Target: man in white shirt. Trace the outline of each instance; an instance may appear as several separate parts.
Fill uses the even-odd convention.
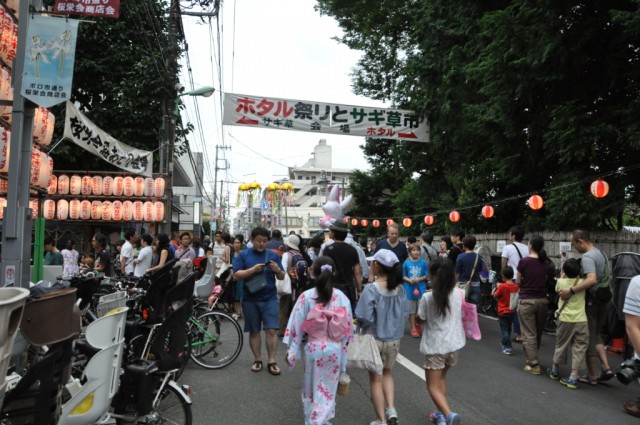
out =
[[[502,251],[502,258],[501,265],[502,267],[509,266],[516,270],[520,259],[529,256],[529,251],[528,246],[522,243],[525,233],[524,229],[518,226],[514,226],[510,228],[509,239],[511,243],[505,246]]]
[[[150,234],[144,234],[141,238],[142,249],[140,251],[137,258],[133,262],[135,267],[134,270],[134,276],[139,277],[143,276],[150,267],[151,265],[153,254],[152,246],[153,238]]]
[[[137,240],[137,235],[135,229],[127,229],[125,232],[125,242],[121,249],[120,260],[120,270],[122,274],[128,275],[134,273],[134,266],[133,262],[134,258],[133,251],[133,244],[135,244]]]

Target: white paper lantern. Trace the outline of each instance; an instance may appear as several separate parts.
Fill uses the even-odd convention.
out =
[[[138,221],[142,221],[144,218],[144,207],[143,202],[139,201],[135,201],[134,203],[133,201],[133,220]]]
[[[91,202],[87,200],[83,200],[80,204],[80,219],[83,220],[88,220],[91,218],[92,204]]]
[[[124,201],[122,204],[122,220],[125,221],[131,221],[133,218],[134,207],[133,202],[129,201]]]
[[[4,209],[7,205],[7,201],[6,198],[0,198],[0,220],[2,220],[4,216]]]
[[[77,199],[74,199],[69,202],[69,215],[70,219],[76,220],[79,219],[81,210],[81,201]]]
[[[42,157],[41,152],[37,149],[32,149],[31,155],[30,174],[30,186],[37,186],[40,179],[41,169],[43,165],[42,162]]]
[[[102,206],[102,220],[105,221],[111,221],[112,219],[112,214],[113,212],[112,207],[112,203],[109,201],[103,201]]]
[[[70,180],[69,176],[63,174],[58,177],[58,194],[65,195],[69,193],[70,184]]]
[[[40,188],[47,189],[51,175],[52,169],[52,159],[42,151],[34,148],[31,155],[30,184]]]
[[[102,195],[103,191],[103,180],[102,176],[97,175],[99,176],[93,176],[92,181],[92,194],[98,196]]]
[[[34,117],[33,134],[33,138],[40,144],[47,146],[51,143],[54,129],[55,117],[51,112],[44,108],[38,107],[35,111]]]
[[[86,175],[82,177],[81,184],[81,195],[83,196],[87,196],[91,195],[93,183],[93,180],[91,176]]]
[[[134,196],[138,197],[142,197],[144,194],[144,182],[145,182],[144,178],[140,177],[136,177],[134,180]]]
[[[124,187],[123,192],[124,196],[129,197],[133,196],[134,192],[134,181],[133,177],[128,176],[124,178]]]
[[[32,218],[34,219],[38,218],[38,214],[39,210],[38,211],[39,206],[39,202],[35,199],[33,199],[29,201],[29,206],[32,210]]]
[[[100,220],[102,217],[102,202],[100,201],[92,201],[91,204],[91,209],[90,218],[93,220]]]
[[[0,117],[9,120],[11,119],[12,108],[13,94],[13,90],[11,86],[11,72],[3,67],[0,67],[0,99],[8,101],[8,105],[0,105]],[[3,11],[0,14],[0,19],[5,19],[2,15]],[[2,21],[0,21],[0,28],[2,25]]]
[[[0,42],[2,46],[0,50],[0,57],[5,63],[10,64],[12,63],[16,55],[17,39],[17,34],[18,26],[13,20],[12,16],[4,11],[2,7],[2,12],[0,15],[2,18],[2,30]]]
[[[119,176],[116,176],[113,181],[113,195],[118,196],[122,196],[124,187],[124,181],[123,177]]]
[[[0,179],[0,193],[4,194],[8,193],[8,180],[2,179]]]
[[[154,196],[158,198],[164,196],[165,186],[165,181],[163,177],[157,177],[154,182]]]
[[[150,177],[148,177],[144,179],[144,189],[143,196],[148,197],[152,197],[154,194],[154,179]]]
[[[60,199],[57,203],[57,209],[56,207],[57,212],[56,216],[58,220],[66,220],[68,219],[69,211],[69,203],[68,201],[64,199]]]
[[[152,222],[153,220],[154,210],[153,203],[149,201],[145,202],[144,202],[143,206],[144,214],[144,221],[147,222]]]
[[[50,178],[49,183],[47,190],[48,194],[50,194],[51,195],[56,194],[58,181],[56,176],[52,174]]]
[[[69,187],[69,191],[71,195],[80,195],[82,187],[82,178],[78,175],[72,175],[70,179]]]
[[[0,173],[8,173],[9,169],[9,162],[10,144],[11,132],[3,127],[0,127]]]
[[[114,201],[112,204],[112,219],[115,221],[121,221],[123,216],[123,206],[121,201]]]
[[[50,220],[54,218],[55,216],[55,212],[56,202],[53,200],[48,199],[44,201],[43,206],[43,211],[42,211],[44,219]]]
[[[113,177],[109,176],[105,176],[102,181],[102,193],[106,196],[111,196],[113,193],[114,180]]]
[[[160,222],[164,220],[164,203],[158,201],[154,203],[153,221],[156,222]]]

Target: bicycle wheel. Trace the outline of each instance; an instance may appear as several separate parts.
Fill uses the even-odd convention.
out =
[[[191,406],[183,396],[174,388],[167,384],[163,389],[161,395],[153,408],[153,411],[147,415],[147,419],[152,418],[156,421],[144,423],[158,423],[179,424],[190,425],[192,422],[192,417]]]
[[[243,344],[243,335],[239,323],[226,313],[214,311],[203,314],[196,319],[190,319],[192,324],[191,329],[191,359],[200,366],[209,369],[220,369],[232,363],[240,354]]]

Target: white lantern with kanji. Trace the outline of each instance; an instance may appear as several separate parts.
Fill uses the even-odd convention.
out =
[[[0,220],[2,220],[4,216],[4,209],[7,205],[7,201],[6,198],[0,198]]]
[[[100,220],[102,217],[102,202],[100,201],[92,201],[91,204],[91,211],[90,218],[93,220]]]
[[[55,211],[56,203],[54,200],[48,199],[44,201],[43,206],[43,211],[42,211],[44,219],[50,220],[54,218],[55,216]]]
[[[33,199],[29,201],[29,206],[32,210],[32,218],[34,219],[38,218],[38,214],[39,210],[38,211],[39,206],[39,202],[35,199]]]
[[[32,149],[31,155],[30,172],[30,186],[37,186],[40,179],[41,168],[42,164],[42,157],[41,152],[37,149]]]
[[[8,193],[8,180],[4,179],[0,179],[0,193],[4,194]]]
[[[144,203],[143,207],[144,211],[144,221],[147,222],[151,222],[153,221],[153,217],[154,207],[152,202],[148,201]]]
[[[106,196],[111,196],[113,193],[113,189],[114,181],[113,177],[109,176],[105,176],[102,180],[102,193]]]
[[[58,194],[64,195],[69,194],[70,183],[70,179],[69,176],[63,174],[58,177]]]
[[[113,214],[112,203],[109,201],[103,201],[102,206],[102,220],[105,221],[111,221],[112,219],[112,212]]]
[[[121,201],[114,201],[112,204],[112,219],[115,221],[120,221],[122,220],[123,212],[123,206]]]
[[[160,222],[164,220],[164,203],[158,201],[154,203],[153,221],[156,222]]]
[[[144,178],[142,177],[136,177],[134,180],[134,196],[138,197],[142,197],[144,194]]]
[[[5,12],[4,8],[1,8],[2,12],[0,15],[2,18],[2,30],[0,42],[2,46],[0,50],[0,57],[6,64],[11,64],[15,58],[17,45],[17,33],[18,27],[10,13]]]
[[[13,90],[11,86],[11,74],[8,70],[3,67],[0,67],[0,99],[8,101],[9,104],[5,105],[0,105],[0,117],[7,118],[11,117],[12,110]],[[2,15],[5,11],[0,12],[0,17],[3,21],[4,17]],[[2,25],[0,21],[0,27]]]
[[[133,202],[129,201],[124,201],[122,204],[122,220],[125,221],[130,221],[133,219],[133,215],[134,207]]]
[[[64,199],[60,199],[57,203],[57,209],[56,207],[57,212],[56,216],[58,220],[66,220],[68,219],[69,211],[69,203],[68,201]]]
[[[10,138],[11,132],[3,127],[0,127],[0,173],[8,173],[9,167]]]
[[[92,194],[98,196],[102,195],[103,187],[103,181],[102,176],[97,175],[99,176],[93,176],[92,179]]]
[[[165,186],[165,182],[164,178],[161,177],[157,177],[154,182],[154,196],[159,198],[160,197],[164,196]]]
[[[45,108],[39,107],[35,110],[33,128],[33,138],[39,143],[43,145],[48,146],[51,142],[53,134],[55,118],[53,114]]]
[[[134,192],[134,181],[133,177],[128,176],[124,178],[124,187],[123,192],[124,196],[129,197],[133,196]]]
[[[81,202],[79,199],[74,199],[70,201],[69,202],[69,218],[75,220],[79,219],[80,216]]]
[[[56,176],[52,174],[50,178],[48,187],[47,192],[51,195],[56,194],[57,188],[57,183],[58,181]]]
[[[83,220],[88,220],[91,218],[91,214],[92,206],[91,202],[87,200],[83,200],[80,204],[80,219]]]
[[[148,177],[144,179],[144,187],[143,196],[148,197],[152,197],[154,194],[154,179],[150,177]]]
[[[139,201],[135,201],[134,203],[133,201],[133,220],[138,221],[142,221],[144,218],[144,207],[143,202]]]
[[[124,181],[123,177],[119,176],[116,176],[113,181],[113,195],[118,196],[122,196],[124,188]]]
[[[45,189],[48,187],[52,169],[52,161],[50,157],[38,149],[33,148],[31,156],[30,185]]]
[[[87,196],[91,195],[93,183],[93,180],[91,176],[86,175],[82,177],[81,184],[81,195],[83,196]]]
[[[78,195],[81,193],[82,179],[79,175],[72,175],[70,179],[69,190],[70,194],[73,195]]]

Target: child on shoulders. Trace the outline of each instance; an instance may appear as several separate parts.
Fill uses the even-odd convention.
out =
[[[547,370],[548,376],[553,380],[559,380],[561,384],[571,389],[577,389],[578,375],[580,366],[585,358],[589,341],[589,335],[585,305],[585,291],[572,292],[572,294],[568,300],[559,302],[558,318],[559,322],[556,331],[556,343],[552,368]],[[556,284],[556,292],[580,284],[581,280],[579,276],[581,268],[579,262],[575,259],[567,259],[562,268],[563,274]],[[560,364],[566,364],[568,348],[571,352],[571,373],[569,377],[560,379],[558,369]]]
[[[517,293],[520,289],[513,281],[514,272],[513,268],[509,266],[505,266],[501,272],[501,281],[491,293],[497,300],[497,305],[499,324],[502,336],[501,352],[506,355],[513,355],[512,349],[511,334],[513,324],[516,312],[510,309],[511,294]]]
[[[403,263],[403,278],[405,291],[407,299],[407,306],[409,314],[410,333],[412,337],[417,338],[421,337],[421,332],[420,325],[416,324],[416,315],[418,308],[418,303],[422,296],[426,290],[426,283],[429,275],[428,268],[426,261],[420,257],[420,252],[421,248],[419,244],[414,243],[409,246],[409,258]]]

